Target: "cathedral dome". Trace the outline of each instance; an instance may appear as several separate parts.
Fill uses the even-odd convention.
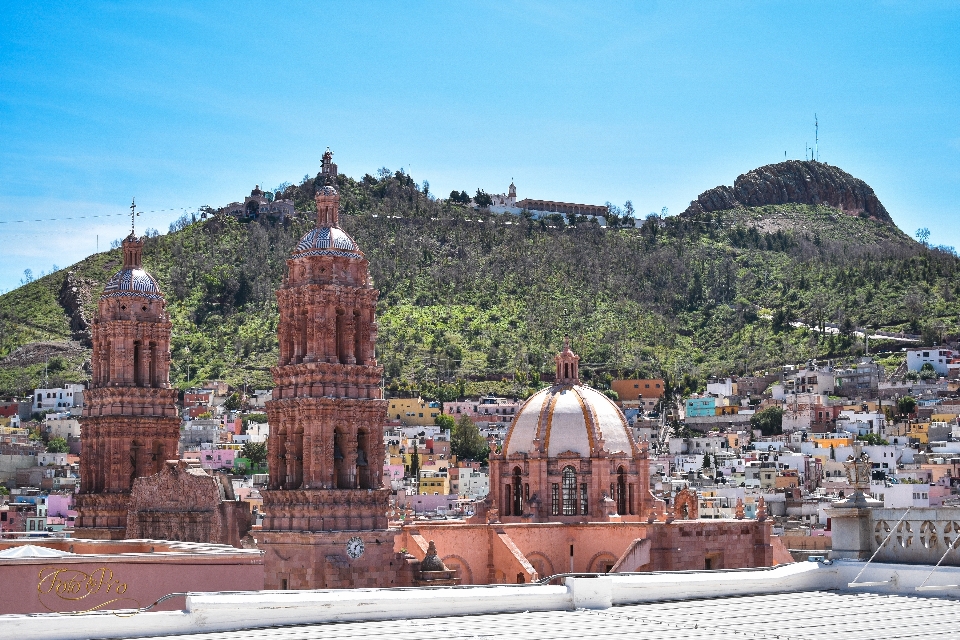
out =
[[[143,241],[132,234],[122,242],[123,266],[106,284],[102,298],[124,297],[133,296],[159,300],[163,300],[162,294],[156,281],[142,266],[142,257]]]
[[[107,283],[102,297],[138,296],[155,299],[162,299],[162,294],[155,279],[142,268],[124,268],[115,274]]]
[[[330,255],[344,257],[361,257],[359,248],[355,242],[348,234],[338,227],[318,226],[310,231],[302,237],[293,252],[293,257],[320,255]]]
[[[570,451],[583,457],[590,457],[598,450],[598,441],[603,439],[603,449],[610,453],[622,453],[633,456],[633,442],[626,419],[618,407],[602,393],[590,387],[577,384],[556,384],[533,395],[521,406],[508,431],[502,452],[507,456],[516,453],[533,454],[537,452],[542,456],[553,458]]]

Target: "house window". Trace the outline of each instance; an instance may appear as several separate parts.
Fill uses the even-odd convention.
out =
[[[577,515],[576,493],[577,489],[576,473],[573,467],[569,466],[563,469],[562,474],[563,503],[562,507],[563,511],[563,515]]]
[[[552,483],[552,506],[551,511],[552,515],[559,515],[559,483]],[[6,518],[6,514],[4,512],[2,515],[4,520]]]
[[[580,495],[580,500],[581,514],[586,515],[588,514],[588,503],[587,484],[583,482],[580,486],[581,490]]]

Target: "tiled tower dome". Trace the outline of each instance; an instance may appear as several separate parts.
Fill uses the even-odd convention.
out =
[[[162,294],[156,280],[146,271],[141,267],[143,242],[132,235],[125,239],[122,246],[124,263],[122,268],[105,285],[102,298],[116,298],[132,296],[144,297],[153,300],[163,300]]]

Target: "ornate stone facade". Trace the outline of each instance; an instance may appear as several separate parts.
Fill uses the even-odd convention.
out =
[[[275,386],[272,399],[266,406],[271,427],[268,443],[269,486],[263,493],[264,518],[262,544],[266,551],[266,588],[307,588],[396,585],[396,569],[377,577],[393,564],[402,565],[391,549],[394,532],[387,532],[388,490],[382,489],[383,431],[387,405],[380,393],[382,371],[375,358],[376,324],[374,313],[378,294],[368,278],[368,262],[354,241],[338,225],[339,196],[334,186],[321,186],[316,193],[317,222],[293,250],[281,288],[277,292],[280,321],[278,328],[280,350],[279,365],[272,370]],[[357,557],[347,556],[345,540],[361,539],[363,552]],[[364,532],[360,535],[347,535],[342,532]],[[332,164],[325,154],[325,167]]]
[[[566,343],[556,358],[556,380],[554,385],[533,395],[519,410],[507,434],[502,453],[490,455],[490,492],[486,508],[496,511],[502,522],[592,522],[616,520],[639,522],[652,509],[652,498],[649,492],[647,443],[635,440],[623,414],[615,404],[598,391],[580,384],[578,369],[579,358]]]
[[[238,547],[251,526],[251,515],[247,503],[236,501],[231,481],[224,475],[211,476],[199,468],[191,468],[186,461],[168,461],[159,473],[150,476],[137,478],[133,485],[127,518],[126,537],[137,539],[143,538],[176,541],[227,544]]]
[[[176,406],[176,390],[170,387],[168,375],[171,324],[165,308],[165,301],[156,282],[142,267],[143,242],[132,234],[123,241],[123,267],[108,282],[99,300],[97,312],[91,327],[93,347],[91,385],[85,396],[85,405],[82,416],[81,489],[77,498],[78,516],[75,535],[79,537],[117,539],[124,537],[131,489],[136,478],[161,472],[166,459],[178,456],[179,422]]]

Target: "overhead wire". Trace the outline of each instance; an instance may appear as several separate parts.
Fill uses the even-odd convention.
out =
[[[124,216],[130,216],[128,212],[116,213],[94,214],[78,216],[68,216],[51,218],[33,219],[9,220],[0,220],[0,224],[24,223],[35,222],[49,222],[63,220],[70,220],[107,217]],[[174,208],[146,211],[142,211],[138,213],[154,213],[174,211],[188,211],[188,208]]]

